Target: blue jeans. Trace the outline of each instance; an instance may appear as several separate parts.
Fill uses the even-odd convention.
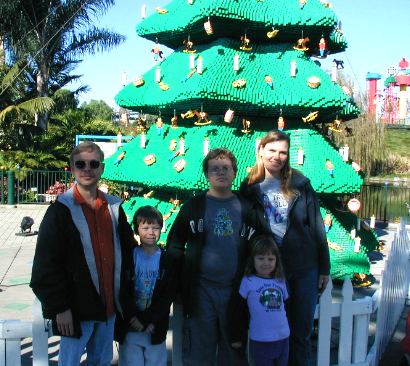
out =
[[[147,333],[131,331],[127,333],[123,343],[119,347],[119,366],[139,365],[140,366],[167,366],[167,350],[165,341],[160,344],[155,345],[151,344],[151,335]]]
[[[76,366],[80,365],[81,357],[85,349],[87,353],[87,357],[86,366],[110,366],[113,356],[113,335],[115,319],[115,314],[105,322],[99,321],[82,321],[81,326],[82,334],[81,338],[66,337],[62,336],[60,342],[60,347],[58,365],[61,366]]]
[[[197,297],[197,305],[195,312],[191,318],[184,319],[183,330],[183,366],[236,366],[247,365],[246,361],[240,359],[239,355],[231,348],[227,330],[227,307],[232,291],[231,287],[215,287],[199,284],[196,295]]]
[[[287,272],[287,278],[289,289],[289,299],[286,308],[290,329],[290,341],[289,366],[307,366],[310,364],[311,350],[311,337],[313,328],[314,314],[318,298],[318,268],[313,269]]]

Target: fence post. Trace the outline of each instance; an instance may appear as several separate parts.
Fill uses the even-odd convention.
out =
[[[7,203],[10,205],[14,205],[15,202],[14,197],[14,180],[15,182],[14,176],[14,172],[10,170],[8,172],[8,196]]]
[[[42,315],[41,305],[38,299],[36,298],[33,305],[33,324],[32,328],[33,358],[33,366],[48,366],[49,362],[48,361],[48,330],[45,325],[45,321]]]

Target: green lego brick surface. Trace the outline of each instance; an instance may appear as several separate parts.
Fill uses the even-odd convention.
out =
[[[152,125],[147,132],[146,137],[147,143],[145,148],[141,148],[141,135],[137,136],[130,142],[105,161],[105,169],[103,177],[110,180],[128,183],[154,190],[167,191],[173,194],[177,192],[200,191],[208,188],[208,184],[202,172],[202,162],[204,155],[204,141],[207,136],[211,148],[220,147],[226,147],[233,151],[238,160],[238,173],[233,185],[234,189],[238,189],[241,182],[247,175],[247,168],[255,164],[256,139],[265,135],[266,130],[262,130],[260,126],[268,126],[266,121],[254,121],[250,128],[255,128],[252,133],[245,134],[241,131],[242,125],[237,117],[231,124],[224,123],[221,119],[211,117],[215,122],[206,126],[194,126],[195,119],[184,120],[185,125],[173,130],[168,124],[164,126],[162,134],[158,135],[156,126]],[[318,193],[338,193],[359,192],[362,184],[362,179],[349,164],[345,163],[337,152],[321,134],[314,129],[309,129],[307,125],[289,122],[286,132],[290,134],[291,141],[290,158],[291,165],[310,178],[313,186]],[[180,137],[184,138],[185,155],[173,156],[178,150]],[[334,165],[334,174],[332,178],[325,167],[326,159],[330,159]],[[173,166],[178,161],[183,159],[187,164],[181,172],[177,172]],[[144,157],[154,153],[156,161],[151,165],[147,165],[144,161]],[[304,158],[303,165],[298,165],[298,151],[301,147],[304,151]],[[174,151],[169,150],[172,139],[177,143]],[[118,162],[118,156],[126,151],[124,158]],[[271,127],[275,123],[271,120]]]
[[[331,278],[337,279],[351,278],[354,273],[369,274],[370,266],[368,255],[369,252],[375,249],[377,242],[377,237],[374,231],[369,231],[361,230],[356,233],[361,239],[361,244],[358,252],[354,252],[355,243],[350,234],[350,229],[356,225],[357,217],[350,213],[341,212],[333,207],[321,207],[321,212],[323,219],[329,210],[332,219],[332,225],[327,235],[329,246],[329,250],[331,262]]]
[[[137,88],[132,82],[119,92],[115,98],[117,103],[121,106],[146,113],[172,116],[174,112],[180,113],[190,109],[203,110],[211,115],[224,114],[229,107],[238,115],[265,117],[279,116],[281,108],[286,118],[300,118],[306,116],[311,112],[318,111],[319,115],[313,122],[330,122],[348,104],[353,103],[339,85],[331,81],[329,76],[302,52],[293,49],[290,44],[272,45],[256,45],[250,52],[238,50],[236,42],[228,39],[219,39],[208,45],[197,46],[197,54],[186,53],[179,49],[143,75],[145,83]],[[190,78],[190,57],[195,57],[197,66],[199,54],[203,61],[203,74],[194,73]],[[161,90],[161,83],[156,82],[156,68],[160,68],[161,82],[168,86],[169,90]],[[320,85],[315,88],[309,87],[308,80],[313,77],[320,79]],[[235,54],[239,55],[240,70],[236,72],[232,69]],[[290,76],[291,61],[296,61],[297,72],[295,77]],[[247,82],[243,87],[235,88],[232,83],[242,78]],[[271,77],[272,84],[265,82],[265,76]],[[349,115],[356,115],[350,107]]]
[[[309,47],[311,52],[318,53],[318,44],[321,37],[326,39],[328,50],[333,54],[345,50],[347,44],[342,33],[334,30],[337,19],[332,9],[326,7],[318,0],[309,0],[302,9],[297,0],[253,1],[212,0],[193,0],[193,4],[189,4],[187,0],[174,0],[162,8],[167,12],[162,14],[152,8],[147,8],[150,15],[137,26],[138,35],[167,46],[173,49],[178,48],[189,35],[191,40],[196,44],[207,43],[221,37],[231,38],[239,40],[244,33],[255,43],[267,42],[272,43],[295,43],[300,37],[310,37]],[[209,20],[212,26],[213,34],[207,34],[203,24]],[[274,29],[279,31],[275,37],[269,38],[266,34]]]

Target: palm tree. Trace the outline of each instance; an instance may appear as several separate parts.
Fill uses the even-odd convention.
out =
[[[19,146],[23,139],[24,130],[35,124],[35,116],[39,113],[47,113],[53,108],[54,104],[53,100],[48,97],[33,97],[27,88],[26,72],[24,72],[24,62],[20,61],[14,64],[11,68],[3,64],[0,65],[0,149],[8,150]]]
[[[71,73],[81,61],[84,55],[111,49],[124,41],[125,37],[107,29],[95,27],[93,23],[114,4],[114,0],[10,0],[0,4],[0,19],[5,20],[0,26],[0,34],[4,39],[5,47],[11,58],[26,57],[29,65],[33,72],[33,78],[38,97],[48,97],[56,90],[80,76]],[[48,112],[39,114],[37,121],[39,127],[46,131],[48,124],[49,115]]]

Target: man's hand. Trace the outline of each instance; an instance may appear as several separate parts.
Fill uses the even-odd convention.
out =
[[[74,336],[74,326],[72,314],[71,309],[69,309],[65,311],[56,315],[56,319],[57,327],[58,331],[64,336]]]
[[[319,275],[318,287],[320,292],[323,292],[325,289],[329,281],[329,275]]]
[[[144,328],[143,324],[142,324],[136,316],[135,316],[130,319],[130,324],[132,328],[138,331],[142,331]]]

